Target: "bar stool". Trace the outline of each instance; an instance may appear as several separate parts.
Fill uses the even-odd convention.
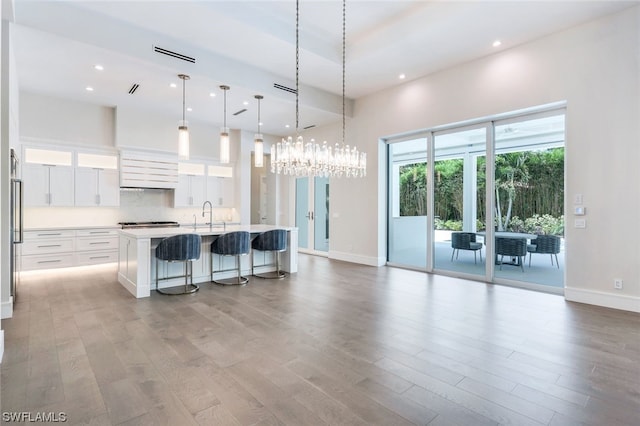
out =
[[[193,293],[199,290],[198,286],[193,284],[193,270],[192,261],[200,259],[201,249],[201,237],[197,234],[180,234],[173,236],[164,238],[156,248],[155,254],[156,258],[156,291],[161,294],[170,295],[176,295]],[[159,260],[169,263],[174,262],[184,262],[184,275],[170,276],[159,278]],[[160,289],[158,286],[159,281],[182,277],[186,280],[184,286],[177,286]]]
[[[235,231],[222,234],[211,243],[211,281],[217,284],[226,285],[243,285],[248,282],[248,278],[241,275],[240,262],[240,256],[249,254],[250,250],[250,234],[246,231]],[[234,256],[236,264],[235,269],[219,270],[215,272],[224,272],[236,270],[238,275],[234,278],[213,280],[213,275],[214,271],[213,264],[213,255],[216,254],[222,256]]]
[[[252,258],[252,275],[260,278],[269,279],[281,279],[287,276],[285,272],[280,271],[279,254],[287,249],[287,231],[283,229],[276,229],[261,233],[253,239],[251,246],[254,251]],[[254,267],[255,251],[272,252],[275,254],[275,263],[276,271],[271,273],[257,274],[254,273]],[[261,266],[273,266],[271,265],[258,265]]]

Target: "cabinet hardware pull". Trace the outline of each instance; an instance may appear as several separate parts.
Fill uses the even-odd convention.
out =
[[[106,255],[104,256],[91,256],[90,259],[95,259],[108,258],[111,256],[106,256]]]
[[[107,244],[111,243],[107,241],[102,241],[100,242],[91,242],[88,244],[93,245]]]
[[[63,234],[60,233],[40,233],[36,235],[40,236],[58,236]]]
[[[51,244],[49,245],[42,245],[36,246],[39,248],[57,247],[61,247],[61,244]]]
[[[40,261],[36,262],[40,264],[49,263],[54,263],[61,262],[60,258],[55,260]]]

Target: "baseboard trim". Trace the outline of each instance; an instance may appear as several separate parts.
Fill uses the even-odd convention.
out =
[[[13,296],[10,296],[9,300],[1,303],[0,306],[0,319],[3,319],[12,318],[13,314]]]
[[[596,291],[566,287],[564,293],[566,300],[611,308],[616,309],[640,313],[640,298],[626,295],[618,295],[605,292]]]
[[[385,265],[387,259],[377,257],[373,257],[358,255],[352,253],[348,253],[335,251],[329,251],[328,255],[329,259],[339,260],[354,263],[377,267]]]

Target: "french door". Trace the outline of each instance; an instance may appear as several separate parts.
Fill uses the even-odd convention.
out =
[[[318,254],[327,253],[329,249],[329,179],[322,177],[300,177],[296,179],[296,207],[295,209],[296,227],[298,227],[298,239],[299,251],[304,252]]]

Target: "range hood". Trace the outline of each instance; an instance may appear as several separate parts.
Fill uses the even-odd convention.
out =
[[[120,151],[120,188],[127,188],[168,189],[175,189],[178,184],[178,161],[177,156],[173,156],[162,154],[133,151]]]

